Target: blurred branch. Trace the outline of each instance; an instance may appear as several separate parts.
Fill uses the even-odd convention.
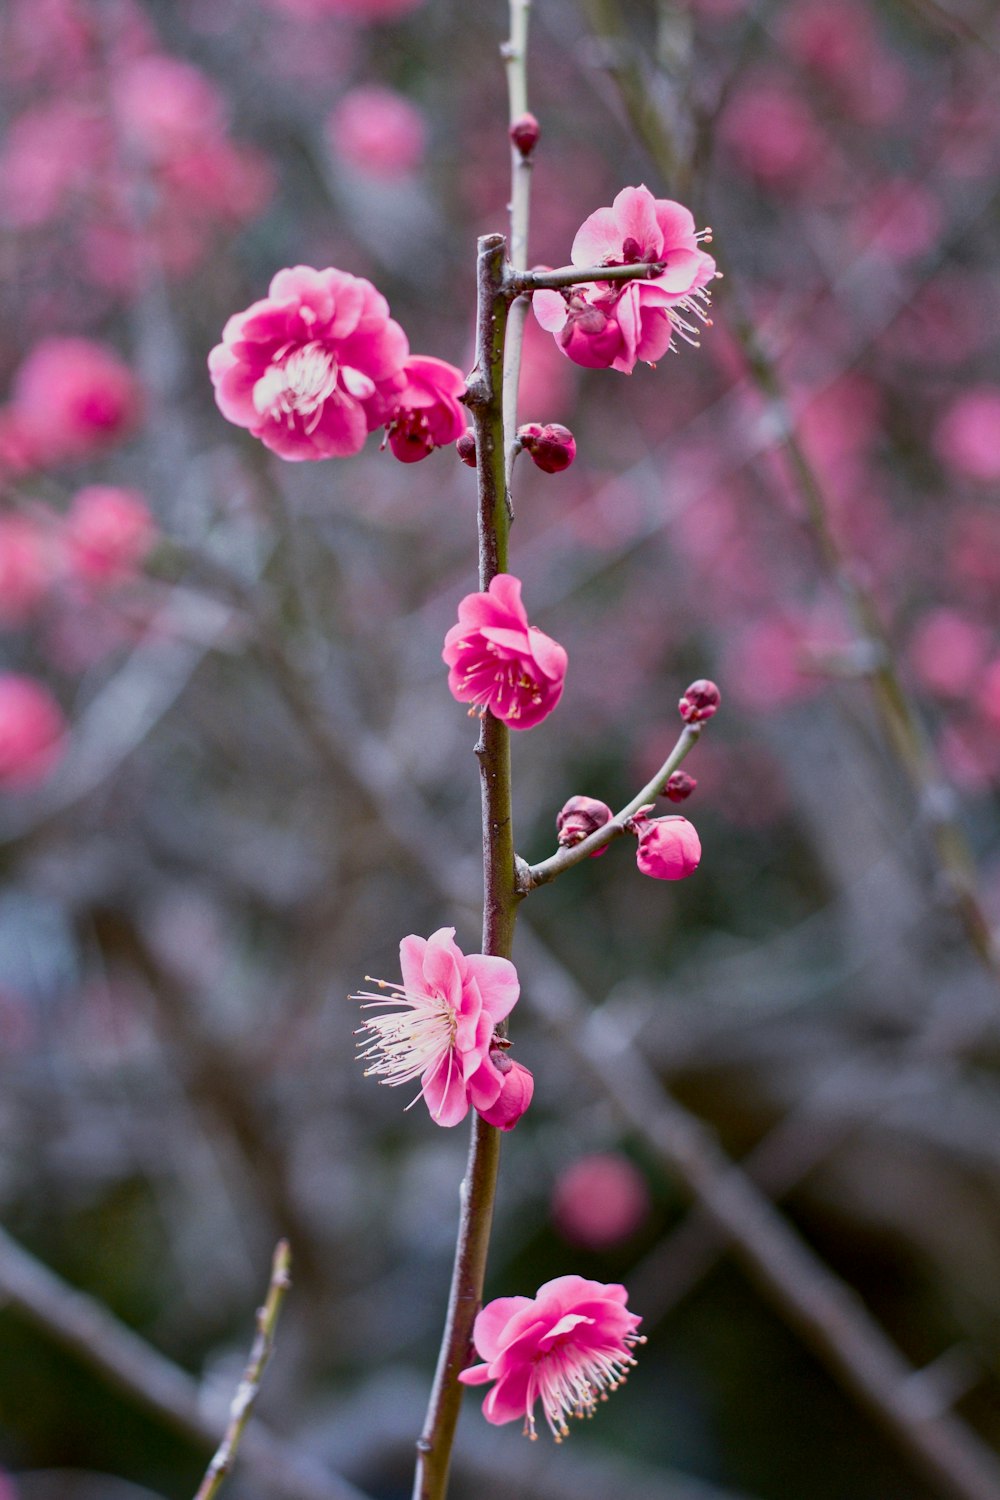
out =
[[[596,282],[617,283],[653,279],[665,270],[665,262],[643,262],[623,265],[595,265],[587,267],[568,266],[550,270],[516,273],[508,277],[508,286],[514,295],[545,289],[556,289]]]
[[[529,302],[523,297],[514,299],[509,310],[503,372],[503,419],[508,491],[517,450],[515,444],[518,421],[518,400],[524,331]],[[509,122],[511,126],[528,112],[527,67],[527,49],[532,0],[510,0],[510,37],[501,50],[507,78]],[[511,137],[511,181],[509,259],[514,272],[523,272],[527,267],[533,151],[523,152]]]
[[[283,1240],[278,1243],[273,1256],[271,1275],[265,1303],[257,1312],[257,1330],[248,1363],[230,1407],[230,1418],[223,1440],[211,1461],[194,1500],[213,1500],[234,1464],[240,1443],[253,1411],[266,1365],[272,1353],[277,1323],[286,1292],[290,1287],[290,1249],[287,1241]]]
[[[218,1439],[216,1423],[204,1411],[201,1391],[196,1381],[118,1320],[99,1302],[65,1283],[0,1228],[0,1294],[33,1325],[106,1379],[128,1399],[143,1407],[199,1449],[215,1449]],[[257,1422],[247,1432],[241,1454],[258,1481],[281,1500],[366,1500],[363,1493],[336,1475],[326,1473],[309,1456],[271,1434]]]

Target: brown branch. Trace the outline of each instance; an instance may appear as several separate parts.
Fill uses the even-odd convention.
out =
[[[559,289],[581,284],[600,282],[611,282],[616,283],[652,279],[664,272],[665,264],[661,262],[582,267],[570,266],[550,270],[527,272],[517,272],[508,276],[507,285],[513,296],[544,289]]]

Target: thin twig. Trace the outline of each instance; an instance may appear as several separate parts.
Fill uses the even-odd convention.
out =
[[[0,1295],[36,1328],[98,1372],[128,1400],[144,1408],[197,1448],[212,1452],[218,1441],[217,1426],[205,1412],[197,1382],[110,1313],[100,1302],[70,1286],[0,1229]],[[241,1450],[243,1458],[267,1492],[286,1500],[367,1500],[361,1492],[340,1477],[323,1470],[315,1460],[272,1435],[258,1421],[247,1434]]]
[[[628,830],[627,824],[641,808],[653,801],[661,794],[670,776],[682,762],[701,736],[703,723],[686,724],[669,756],[651,780],[613,818],[575,845],[561,848],[547,859],[533,866],[518,862],[518,889],[524,894],[552,880],[569,868],[594,855]]]
[[[281,1240],[275,1248],[268,1290],[264,1305],[257,1311],[257,1330],[247,1365],[230,1407],[230,1418],[222,1441],[211,1461],[194,1500],[213,1500],[234,1465],[238,1448],[253,1411],[265,1368],[273,1350],[277,1323],[285,1296],[291,1285],[290,1274],[291,1256],[288,1240]]]
[[[508,276],[507,285],[513,296],[544,289],[559,289],[580,284],[599,282],[626,282],[652,279],[662,274],[665,268],[665,262],[643,262],[633,264],[583,267],[569,266],[548,270],[518,272]]]
[[[512,304],[509,312],[503,376],[503,412],[507,483],[509,491],[514,461],[517,453],[518,397],[525,322],[528,310],[528,298],[517,296]],[[510,37],[502,49],[507,79],[510,124],[528,113],[527,72],[527,48],[531,6],[531,0],[510,0]],[[511,139],[511,181],[509,259],[514,271],[524,271],[527,267],[533,153],[521,151]]]

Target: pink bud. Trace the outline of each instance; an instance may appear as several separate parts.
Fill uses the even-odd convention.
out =
[[[489,1059],[502,1077],[501,1091],[496,1101],[488,1109],[479,1109],[478,1113],[486,1122],[503,1131],[511,1130],[530,1105],[533,1096],[534,1084],[533,1076],[529,1070],[509,1057],[505,1051],[495,1047],[489,1054]]]
[[[697,786],[697,780],[681,770],[677,770],[670,775],[663,790],[663,795],[673,802],[679,803],[687,799],[695,790]]]
[[[517,434],[522,448],[527,451],[537,466],[545,472],[558,473],[569,467],[576,456],[576,442],[569,429],[560,424],[549,424],[542,426],[535,423],[522,425]]]
[[[18,789],[36,785],[53,769],[65,746],[65,721],[57,703],[48,689],[35,679],[17,674],[2,674],[0,678],[0,789]]]
[[[564,847],[573,847],[609,821],[612,817],[612,810],[601,801],[584,795],[577,795],[568,800],[557,816],[556,822],[559,844]],[[605,846],[590,857],[598,857],[607,851]]]
[[[525,112],[510,124],[509,131],[509,136],[513,144],[524,158],[530,156],[540,136],[540,127],[537,119],[531,112]]]
[[[698,868],[702,853],[700,839],[694,826],[685,818],[677,815],[651,820],[634,819],[639,837],[637,864],[641,872],[656,879],[675,880],[686,878]]]
[[[717,711],[720,705],[721,697],[719,689],[715,683],[706,679],[699,679],[692,683],[686,690],[679,702],[678,707],[682,719],[688,723],[698,723],[711,718]]]
[[[553,1196],[553,1217],[560,1233],[571,1242],[593,1249],[603,1249],[629,1238],[649,1214],[650,1197],[644,1176],[626,1156],[610,1153],[580,1157],[559,1176]]]
[[[458,456],[463,463],[470,467],[475,468],[477,463],[475,434],[471,429],[467,429],[458,439],[456,443],[456,449]]]

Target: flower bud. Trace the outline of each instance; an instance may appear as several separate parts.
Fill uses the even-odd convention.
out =
[[[720,705],[721,697],[719,689],[715,683],[706,679],[699,679],[692,683],[686,690],[679,702],[678,707],[682,719],[688,723],[699,723],[711,718],[717,711]]]
[[[534,1084],[533,1076],[530,1070],[509,1057],[505,1051],[494,1048],[489,1053],[489,1060],[502,1077],[501,1091],[495,1102],[487,1108],[477,1111],[486,1122],[503,1131],[511,1130],[530,1105],[533,1096]]]
[[[531,112],[525,112],[512,122],[509,128],[509,137],[521,156],[526,158],[531,155],[540,136],[540,127],[537,119]]]
[[[563,847],[573,847],[612,819],[612,810],[601,801],[584,795],[577,795],[568,800],[557,816],[556,823],[559,844]],[[598,857],[607,851],[605,846],[590,857]]]
[[[668,880],[682,879],[694,873],[700,862],[702,850],[700,840],[695,828],[687,819],[677,816],[648,820],[637,817],[633,822],[639,838],[637,861],[639,871],[653,878]]]
[[[457,439],[456,448],[458,456],[463,463],[470,467],[475,468],[477,463],[475,434],[472,429],[468,429]]]
[[[695,791],[698,781],[682,770],[677,770],[670,774],[663,790],[663,795],[673,802],[678,803],[684,801]]]
[[[536,423],[528,423],[519,428],[518,435],[522,448],[527,451],[536,465],[545,472],[558,473],[569,467],[574,460],[576,453],[575,439],[569,429],[560,424],[548,424],[543,426]]]

